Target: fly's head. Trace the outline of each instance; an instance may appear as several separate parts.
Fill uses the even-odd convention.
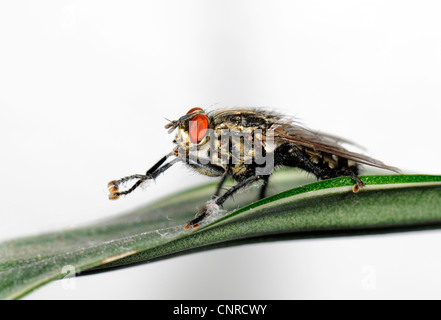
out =
[[[173,142],[177,145],[174,150],[174,155],[181,157],[188,157],[191,150],[200,153],[204,153],[204,149],[208,149],[209,136],[210,120],[205,111],[200,108],[193,108],[187,112],[187,114],[179,118],[179,120],[172,121],[164,127],[171,133],[176,129],[177,130],[175,138]]]

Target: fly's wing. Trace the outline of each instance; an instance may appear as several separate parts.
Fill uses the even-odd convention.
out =
[[[289,142],[326,153],[347,159],[359,163],[396,172],[401,172],[398,168],[386,165],[383,162],[361,154],[349,151],[342,147],[339,143],[352,143],[346,140],[334,136],[316,133],[292,123],[276,125],[274,129],[274,136],[275,142]]]

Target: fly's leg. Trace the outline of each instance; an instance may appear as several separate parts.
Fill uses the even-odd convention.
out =
[[[199,226],[199,222],[203,220],[206,216],[208,216],[210,211],[212,211],[219,208],[215,201],[210,201],[200,209],[200,215],[196,218],[191,221],[194,223],[193,225],[187,224],[185,228],[188,229],[191,227],[195,228]],[[224,175],[221,179],[218,185],[215,193],[213,197],[214,199],[218,198],[222,190],[222,188],[224,184],[227,177],[227,175]]]
[[[317,177],[321,179],[328,179],[333,177],[327,172],[319,166],[311,162],[311,160],[301,151],[295,146],[293,146],[293,148],[294,152],[301,162],[305,165],[305,169],[310,172],[314,174]]]
[[[167,159],[170,155],[165,156],[159,161],[151,168],[147,171],[145,175],[137,174],[133,175],[109,182],[108,187],[109,193],[110,191],[109,198],[111,200],[116,200],[120,198],[120,196],[130,194],[135,190],[144,182],[148,180],[157,178],[160,174],[164,172],[180,160],[181,159],[177,158],[168,163],[164,165],[163,164]],[[119,185],[132,180],[138,180],[132,187],[125,191],[119,191]]]
[[[354,180],[355,184],[353,187],[353,192],[356,193],[364,186],[364,182],[359,179],[358,174],[358,168],[354,166],[354,170],[336,171],[326,170],[315,164],[311,162],[309,158],[301,151],[295,146],[292,147],[296,155],[305,166],[306,169],[312,173],[317,177],[324,180],[340,176],[350,176]]]
[[[110,193],[109,195],[109,199],[111,200],[115,200],[119,198],[119,185],[120,185],[128,181],[137,179],[140,180],[145,178],[145,175],[136,174],[136,175],[129,176],[118,180],[114,180],[108,183],[108,189]]]
[[[224,176],[222,176],[221,180],[218,185],[216,191],[215,195],[213,196],[217,197],[219,196],[223,186],[227,177],[226,173]]]
[[[363,181],[359,179],[358,174],[358,173],[351,171],[350,174],[351,178],[355,181],[355,185],[353,187],[353,191],[354,193],[358,193],[359,190],[365,186],[363,185],[365,185]]]
[[[263,185],[261,187],[259,196],[259,200],[260,200],[266,197],[266,194],[268,186],[269,178],[271,176],[267,175],[262,178],[263,181]]]
[[[241,189],[263,178],[262,176],[251,176],[246,179],[238,183],[227,191],[226,193],[219,197],[214,200],[208,207],[206,205],[200,215],[195,218],[187,223],[185,229],[193,228],[197,228],[204,219],[210,215],[211,211],[210,209],[215,208],[222,206],[225,201],[234,194]]]

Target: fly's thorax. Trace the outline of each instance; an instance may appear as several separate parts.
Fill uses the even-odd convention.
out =
[[[251,127],[247,127],[240,125],[233,125],[229,123],[217,126],[211,133],[210,142],[210,156],[213,162],[225,164],[234,165],[261,163],[265,159],[261,159],[273,151],[273,142],[267,135],[267,131],[257,126]]]
[[[183,117],[171,123],[171,126],[178,129],[174,141],[176,145],[174,153],[188,164],[196,166],[205,165],[220,167],[227,171],[228,169],[239,172],[246,171],[252,166],[270,168],[264,172],[272,172],[274,164],[273,157],[275,148],[272,126],[275,124],[262,113],[256,113],[250,114],[246,112],[240,113],[223,111],[219,113],[206,114],[202,109]],[[255,173],[261,175],[265,173]]]
[[[230,123],[219,125],[213,128],[209,128],[204,138],[198,143],[192,143],[186,130],[182,129],[178,130],[177,134],[174,141],[177,145],[176,149],[180,157],[186,157],[187,163],[191,162],[208,163],[224,167],[229,166],[236,166],[256,164],[264,164],[268,154],[272,154],[275,148],[273,140],[269,130],[263,130],[259,127],[245,127],[241,125],[233,125]]]
[[[226,109],[214,111],[209,113],[210,121],[216,127],[220,125],[229,126],[247,127],[249,128],[253,127],[265,130],[269,129],[273,125],[281,121],[281,116],[264,110],[260,110],[247,108],[238,108],[236,109]]]

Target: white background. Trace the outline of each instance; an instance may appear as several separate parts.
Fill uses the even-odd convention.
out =
[[[268,106],[298,117],[310,127],[351,139],[366,147],[370,155],[409,172],[440,174],[439,124],[441,117],[441,4],[437,1],[256,1],[159,0],[155,1],[3,1],[0,8],[0,240],[75,226],[120,213],[170,193],[209,181],[177,165],[148,189],[116,202],[107,201],[106,185],[109,180],[145,170],[170,150],[172,137],[163,129],[165,117],[176,119],[194,106]],[[279,242],[237,247],[190,255],[113,272],[76,279],[76,290],[65,290],[58,281],[31,294],[28,298],[147,298],[151,299],[214,298],[441,298],[440,254],[441,231],[389,235]]]

